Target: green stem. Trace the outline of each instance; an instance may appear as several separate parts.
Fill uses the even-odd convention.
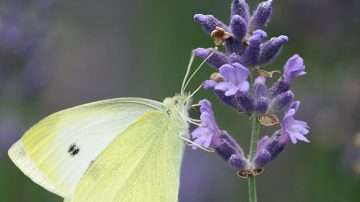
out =
[[[251,138],[250,147],[249,156],[249,160],[251,160],[255,157],[257,146],[257,142],[259,138],[259,128],[260,124],[258,120],[256,115],[253,115],[252,120],[252,125]]]
[[[259,138],[259,131],[260,127],[259,126],[259,122],[256,115],[253,115],[252,120],[252,125],[251,138],[249,156],[249,160],[252,160],[256,154],[257,142]],[[254,176],[250,176],[248,179],[248,184],[249,198],[249,202],[257,202],[256,189],[256,185],[255,178]]]
[[[256,183],[255,178],[254,176],[250,176],[248,179],[248,183],[249,195],[249,202],[257,202],[256,187]]]

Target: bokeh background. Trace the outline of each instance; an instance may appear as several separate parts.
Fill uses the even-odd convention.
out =
[[[213,14],[228,23],[230,0],[128,0],[88,0],[68,1],[46,0],[0,0],[0,202],[59,201],[63,199],[46,191],[26,177],[12,164],[7,155],[9,146],[20,138],[26,129],[48,114],[69,107],[92,101],[116,97],[144,97],[160,101],[180,90],[180,86],[192,48],[213,46],[212,41],[193,20],[194,13]],[[284,153],[267,167],[262,175],[257,178],[258,195],[259,201],[268,202],[291,201],[295,202],[310,201],[339,201],[343,202],[360,201],[360,12],[360,0],[279,0],[274,3],[272,21],[266,30],[270,37],[283,34],[289,36],[289,41],[278,60],[270,66],[274,69],[281,69],[287,58],[298,52],[305,60],[307,75],[297,79],[293,87],[297,99],[303,101],[297,118],[308,121],[311,127],[310,144],[288,145]],[[180,202],[247,201],[247,182],[236,175],[219,156],[199,150],[186,149],[181,176]],[[215,111],[220,126],[231,134],[248,150],[250,123],[248,118],[241,116],[218,103],[212,93],[203,91],[195,95],[195,100],[206,98],[214,101]],[[202,69],[193,81],[190,89],[194,89],[215,70],[207,67]],[[249,0],[252,10],[259,0]],[[262,129],[262,136],[272,132]]]

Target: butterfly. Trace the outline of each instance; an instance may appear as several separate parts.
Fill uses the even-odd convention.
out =
[[[189,135],[189,123],[193,122],[187,113],[191,107],[191,99],[201,86],[191,94],[183,92],[192,77],[206,60],[202,63],[188,80],[190,69],[195,54],[192,54],[182,86],[180,94],[170,98],[166,98],[163,102],[140,98],[118,98],[100,101],[82,105],[60,111],[46,117],[29,129],[8,151],[9,156],[19,169],[37,184],[69,201],[139,201],[143,202],[152,201],[177,201],[178,197],[180,168],[184,149],[184,141],[202,148],[201,146],[191,141]]]

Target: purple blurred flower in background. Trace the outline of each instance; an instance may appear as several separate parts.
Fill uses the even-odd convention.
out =
[[[16,87],[10,86],[9,88],[21,89],[21,95],[27,97],[33,97],[37,95],[46,84],[45,74],[46,70],[46,60],[47,40],[49,33],[51,11],[54,9],[55,0],[35,0],[31,1],[15,0],[9,0],[0,14],[0,76],[3,84],[2,87],[8,83],[10,85],[14,85],[11,79],[20,79]]]
[[[29,102],[37,100],[39,94],[45,86],[47,81],[45,76],[47,73],[47,68],[46,53],[48,49],[48,40],[51,20],[51,16],[56,0],[34,0],[30,1],[18,0],[8,0],[0,12],[0,73],[1,99],[5,101],[4,103],[13,103],[15,99],[17,104],[31,108],[36,108],[36,102]],[[19,111],[22,108],[11,106],[4,106],[0,113],[4,114],[4,107],[13,114],[19,114],[19,116],[4,118],[0,119],[1,145],[4,150],[18,137],[20,128],[23,128],[23,122],[21,114],[27,112]]]

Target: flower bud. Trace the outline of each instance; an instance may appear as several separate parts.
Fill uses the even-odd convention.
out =
[[[266,114],[267,110],[268,112],[269,102],[270,102],[268,98],[266,97],[260,97],[256,99],[255,106],[255,110],[257,115],[262,115]]]
[[[231,167],[237,170],[242,170],[246,168],[247,168],[248,164],[247,160],[244,156],[240,155],[233,155],[229,158],[228,162]]]
[[[226,50],[229,55],[232,54],[236,54],[240,55],[244,53],[246,47],[242,41],[240,41],[233,37],[228,38],[230,39],[225,40],[225,41],[224,45]]]
[[[276,96],[289,90],[291,86],[291,84],[283,80],[278,80],[278,81],[274,83],[272,87],[269,89],[268,94],[269,98],[272,98]]]
[[[272,39],[265,43],[261,45],[261,52],[259,60],[259,64],[262,65],[268,64],[269,63],[275,60],[281,51],[282,48],[285,43],[288,42],[288,38],[289,37],[282,35],[281,36],[272,38]]]
[[[215,16],[209,15],[197,14],[193,16],[195,21],[200,23],[201,24],[205,32],[206,32],[209,34],[217,28],[215,27],[219,27],[223,29],[227,32],[230,32],[230,30],[225,24],[214,17]]]
[[[236,98],[238,104],[243,111],[249,113],[253,112],[255,107],[254,99],[250,94],[249,92],[243,92],[245,93],[240,93]]]
[[[258,62],[260,54],[260,46],[264,38],[267,36],[265,31],[260,30],[256,30],[253,34],[248,40],[249,45],[246,48],[244,53],[241,57],[241,63],[246,66],[248,67],[252,67],[256,65]]]
[[[275,134],[270,138],[266,136],[261,139],[258,143],[257,151],[255,157],[253,161],[255,168],[262,168],[271,161],[275,159],[283,150],[285,146],[284,144],[279,141],[279,134]]]
[[[250,25],[251,30],[264,29],[269,21],[270,19],[272,8],[272,0],[268,0],[259,4],[257,8],[254,12],[251,18]]]
[[[235,15],[239,15],[240,16],[244,19],[247,24],[249,20],[249,7],[245,0],[233,0],[232,4],[231,5],[231,17]]]
[[[232,32],[234,38],[235,38],[241,42],[246,35],[247,33],[247,24],[245,20],[240,16],[238,15],[234,15],[231,20],[230,24],[230,28]]]
[[[203,48],[196,48],[194,52],[196,56],[197,56],[204,59],[208,58],[207,61],[209,64],[216,68],[220,68],[222,65],[230,63],[229,62],[229,57],[223,53],[218,51],[217,51],[209,58],[208,59],[209,55],[215,50],[212,48],[205,49]]]
[[[294,96],[295,95],[291,92],[293,91],[287,91],[283,93],[279,95],[278,95],[271,100],[270,109],[270,110],[275,112],[283,109],[288,106],[291,102]]]

